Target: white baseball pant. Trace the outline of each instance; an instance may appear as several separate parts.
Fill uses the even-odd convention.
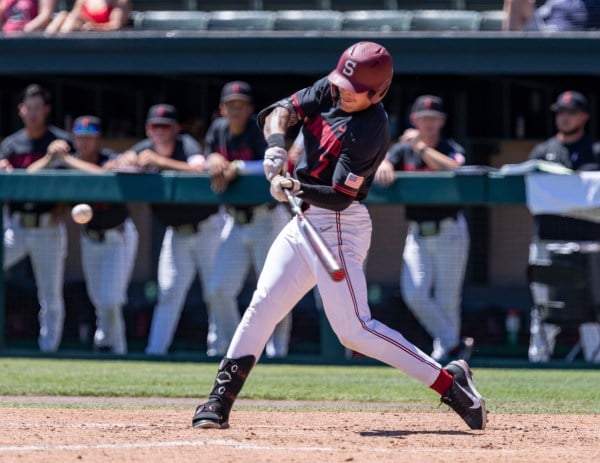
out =
[[[123,230],[112,229],[104,231],[104,241],[96,241],[83,232],[80,240],[83,272],[85,278],[87,291],[96,313],[96,330],[94,336],[94,346],[99,347],[110,347],[112,352],[118,354],[123,354],[127,353],[126,333],[122,310],[127,301],[127,290],[132,274],[138,247],[138,233],[132,220],[128,218],[123,225]]]
[[[46,223],[37,228],[26,228],[21,226],[18,219],[18,214],[14,214],[5,224],[4,235],[4,257],[3,268],[7,270],[28,255],[31,261],[35,279],[40,310],[38,315],[40,328],[38,340],[39,347],[42,352],[55,352],[59,347],[62,336],[65,312],[63,293],[63,286],[65,262],[67,250],[66,243],[67,235],[64,223],[50,224],[50,213],[42,215]]]
[[[372,225],[366,206],[355,202],[341,213],[312,206],[305,212],[307,216],[339,259],[346,273],[346,279],[340,282],[332,281],[308,243],[296,219],[292,219],[277,237],[269,251],[252,299],[237,329],[227,353],[227,358],[237,358],[248,355],[259,357],[269,336],[278,322],[284,318],[305,294],[317,284],[329,323],[343,345],[351,349],[390,365],[408,374],[428,386],[432,385],[439,376],[441,366],[394,330],[372,318],[367,297],[367,286],[362,266],[370,245]]]
[[[208,347],[207,354],[211,356],[223,356],[227,350],[240,319],[237,297],[241,291],[251,266],[258,272],[263,267],[269,249],[279,232],[290,221],[290,214],[284,205],[278,205],[273,210],[265,206],[254,207],[252,221],[247,224],[230,223],[224,232],[215,261],[206,296],[209,318]],[[266,347],[266,352],[269,357],[282,357],[287,356],[291,331],[292,317],[290,313],[280,321]]]
[[[159,291],[157,304],[154,309],[146,353],[154,355],[163,355],[167,353],[173,339],[185,301],[188,291],[198,272],[206,301],[206,290],[223,229],[226,222],[231,219],[219,211],[201,222],[196,233],[178,233],[171,227],[167,227],[163,240],[158,265],[158,281]]]
[[[432,357],[440,359],[446,356],[448,352],[458,345],[460,339],[461,317],[461,296],[470,243],[467,225],[462,213],[456,219],[450,218],[444,219],[440,222],[438,234],[425,237],[419,236],[419,225],[415,222],[410,221],[403,254],[403,263],[401,275],[401,288],[404,301],[422,325],[433,338],[433,347]]]

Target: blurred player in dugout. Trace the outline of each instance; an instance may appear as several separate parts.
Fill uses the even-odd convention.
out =
[[[230,218],[224,230],[206,292],[205,297],[208,304],[209,327],[208,338],[208,356],[224,356],[241,319],[237,299],[252,266],[258,273],[262,268],[270,247],[277,235],[290,219],[290,215],[285,206],[274,203],[261,204],[229,204],[225,206]],[[226,84],[222,89],[219,108],[221,116],[212,123],[207,132],[205,151],[212,181],[212,187],[215,193],[221,193],[241,174],[262,174],[264,153],[267,147],[264,136],[253,115],[254,109],[252,89],[246,82],[234,81]],[[288,351],[292,319],[290,312],[276,327],[265,348],[267,357],[285,357]]]
[[[29,255],[36,284],[38,300],[40,305],[39,318],[40,327],[38,341],[41,352],[56,352],[61,342],[65,312],[63,294],[63,283],[66,253],[66,229],[63,218],[67,208],[63,203],[26,201],[9,203],[5,209],[4,232],[4,270],[8,269]],[[47,90],[35,83],[25,88],[21,101],[18,106],[18,112],[24,127],[20,130],[5,138],[0,145],[0,169],[7,171],[15,169],[27,169],[36,161],[46,155],[65,150],[70,151],[72,147],[69,134],[47,123],[51,110],[51,96]]]
[[[461,318],[461,296],[470,243],[468,227],[460,207],[446,206],[406,205],[405,216],[408,222],[408,231],[404,246],[401,276],[401,287],[403,298],[409,308],[433,338],[432,358],[441,363],[459,357],[467,360],[471,355],[473,339],[469,337],[460,338]],[[386,187],[395,181],[394,171],[445,171],[458,168],[465,163],[464,148],[453,140],[444,138],[441,133],[447,118],[442,99],[432,95],[423,95],[416,99],[411,109],[410,120],[413,127],[405,130],[398,143],[392,146],[377,171],[375,181]]]
[[[593,142],[590,136],[586,134],[585,128],[589,118],[589,108],[587,98],[581,93],[574,91],[565,91],[559,95],[551,108],[555,115],[556,134],[549,139],[535,146],[531,152],[529,158],[555,162],[574,170],[600,170],[600,144]],[[550,214],[534,215],[535,231],[529,249],[529,263],[534,264],[550,260],[549,245],[568,242],[600,242],[600,224],[592,221]],[[531,313],[530,340],[528,355],[530,362],[548,362],[553,355],[557,336],[561,330],[559,325],[545,322],[539,310],[534,306]],[[600,362],[600,323],[586,322],[578,327],[585,360],[589,361]],[[536,304],[543,303],[549,300],[548,286],[531,281],[530,288],[533,300]]]
[[[206,287],[225,220],[217,205],[155,203],[150,205],[153,214],[166,229],[161,246],[158,265],[158,299],[154,308],[146,352],[151,355],[166,355],[171,345],[180,319],[188,291],[198,273],[204,290]],[[126,171],[155,172],[171,170],[193,172],[202,172],[205,168],[205,158],[202,154],[200,145],[191,135],[180,133],[181,128],[176,108],[168,104],[157,104],[150,108],[147,115],[145,127],[147,138],[139,142],[117,158],[115,168]]]
[[[94,349],[119,354],[127,354],[126,330],[122,310],[127,301],[127,290],[131,278],[138,246],[138,234],[125,203],[91,203],[93,216],[90,222],[82,226],[80,239],[82,266],[88,294],[96,313],[96,328],[93,341]],[[107,171],[111,161],[117,154],[101,146],[101,120],[94,116],[89,115],[79,117],[75,120],[72,128],[73,142],[77,153],[69,154],[66,143],[63,147],[47,154],[29,167],[30,172],[58,165],[91,173],[102,173]]]

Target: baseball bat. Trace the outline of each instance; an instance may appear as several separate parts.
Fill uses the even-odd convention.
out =
[[[304,214],[293,195],[287,189],[281,188],[285,194],[293,214],[298,218],[300,225],[304,231],[309,244],[317,257],[333,281],[339,282],[345,278],[345,273],[343,269],[337,261],[321,236],[309,220]]]

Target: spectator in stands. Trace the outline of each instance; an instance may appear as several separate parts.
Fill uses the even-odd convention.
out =
[[[600,0],[546,0],[544,4],[536,8],[536,0],[504,0],[505,19],[502,30],[513,31],[518,30],[535,31],[579,31],[600,28]]]
[[[460,338],[461,320],[461,297],[463,281],[468,257],[470,240],[467,224],[460,208],[455,206],[430,206],[417,205],[404,207],[409,227],[404,247],[401,280],[401,288],[404,301],[433,339],[432,358],[443,364],[458,357],[468,359],[471,353],[473,338]],[[376,173],[375,181],[386,187],[395,181],[394,171],[446,171],[458,168],[465,163],[464,149],[452,140],[445,139],[441,132],[446,120],[446,115],[441,98],[430,95],[424,95],[417,98],[411,109],[410,120],[414,128],[406,129],[398,143],[392,146]]]
[[[80,238],[82,266],[88,294],[96,312],[96,328],[93,342],[95,350],[123,354],[127,353],[126,332],[122,309],[127,300],[127,291],[134,266],[138,243],[138,235],[135,225],[129,216],[128,207],[122,203],[91,203],[93,217],[90,222],[82,226]],[[106,171],[110,159],[114,158],[116,154],[110,150],[102,147],[101,122],[99,118],[90,115],[78,117],[74,122],[72,130],[74,145],[77,153],[51,152],[30,166],[29,171],[45,169],[57,160],[66,167],[90,173],[102,173]]]
[[[550,108],[555,114],[555,124],[558,131],[553,137],[534,147],[529,158],[554,162],[574,170],[600,170],[600,146],[594,143],[586,133],[585,129],[589,116],[588,102],[584,95],[575,91],[565,91],[559,95],[556,101]],[[529,264],[535,264],[540,261],[547,262],[551,256],[548,245],[567,242],[600,242],[600,223],[557,215],[541,214],[534,216],[535,232],[529,249]],[[544,322],[538,308],[534,305],[531,316],[529,358],[530,362],[548,362],[554,351],[556,338],[561,329],[558,325]],[[584,352],[591,352],[599,346],[585,345],[590,340],[599,338],[600,325],[596,323],[585,323],[580,326],[580,336]],[[537,283],[530,283],[530,289],[534,303],[541,304],[548,300],[548,287]]]
[[[43,31],[49,24],[56,9],[57,0],[0,0],[0,24],[2,32],[6,33],[19,32]]]
[[[64,317],[63,280],[67,243],[66,229],[63,220],[67,205],[54,202],[42,202],[26,201],[8,203],[7,220],[4,226],[4,270],[8,269],[28,255],[32,265],[40,307],[39,316],[40,329],[38,341],[41,352],[56,352],[61,341]],[[69,134],[47,123],[51,108],[51,98],[49,92],[37,84],[32,84],[26,88],[18,108],[19,115],[23,122],[24,128],[5,138],[0,145],[0,169],[10,171],[14,169],[27,169],[37,160],[46,155],[54,155],[58,153],[66,153],[72,150]]]
[[[233,223],[225,229],[216,257],[206,296],[209,317],[208,356],[221,356],[225,354],[240,320],[240,316],[237,298],[252,266],[257,272],[262,268],[272,242],[291,217],[284,206],[270,203],[257,204],[229,204],[225,206]],[[222,88],[219,109],[221,116],[213,121],[207,132],[205,151],[211,175],[213,190],[221,194],[241,173],[263,173],[263,159],[267,144],[253,114],[254,108],[252,89],[246,82],[234,81],[228,83]],[[271,357],[283,357],[287,356],[291,331],[292,317],[290,312],[277,325],[266,346],[266,356]]]
[[[76,0],[74,5],[70,12],[63,11],[57,14],[46,29],[46,34],[67,33],[74,31],[109,31],[122,29],[128,24],[129,16],[131,9],[131,0]]]

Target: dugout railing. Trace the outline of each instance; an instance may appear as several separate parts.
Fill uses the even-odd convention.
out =
[[[194,202],[201,203],[229,203],[248,204],[272,200],[269,195],[267,183],[262,176],[247,176],[239,178],[222,196],[211,193],[209,176],[201,174],[173,173],[153,174],[125,174],[111,173],[96,175],[63,171],[46,171],[32,175],[20,170],[10,173],[0,173],[0,201],[63,201],[73,204],[79,202],[111,202],[146,203],[153,202],[178,203]],[[522,176],[504,176],[488,172],[483,172],[406,174],[398,173],[399,180],[388,188],[373,187],[367,203],[369,207],[376,206],[406,204],[460,204],[479,207],[502,205],[523,205],[525,201],[524,181]],[[320,355],[324,358],[338,358],[343,355],[343,350],[328,327],[322,312],[320,316]],[[5,334],[4,277],[0,281],[0,351],[6,351]],[[401,232],[396,231],[399,247],[403,239]],[[506,303],[511,304],[511,294],[505,294]],[[381,246],[374,241],[373,247]],[[487,228],[481,232],[487,234]]]

